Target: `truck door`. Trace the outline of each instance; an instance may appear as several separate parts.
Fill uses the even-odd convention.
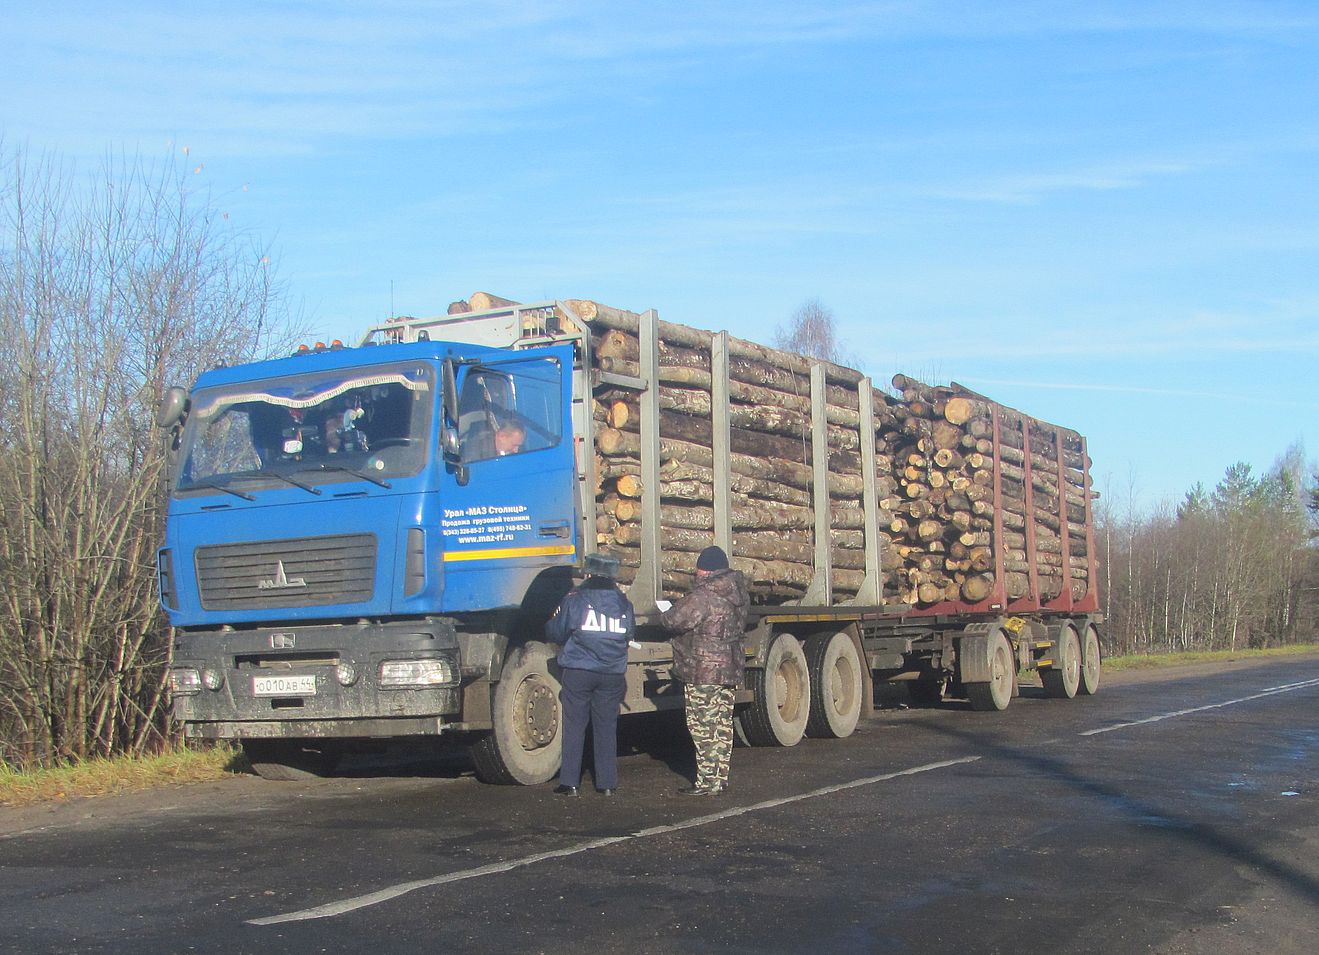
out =
[[[463,366],[456,377],[461,467],[447,466],[441,484],[441,530],[445,612],[461,612],[522,605],[533,583],[551,567],[571,566],[576,560],[579,535],[575,488],[575,466],[571,414],[572,348],[568,345],[525,350],[505,359]]]

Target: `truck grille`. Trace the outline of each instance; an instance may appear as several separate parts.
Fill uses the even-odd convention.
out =
[[[374,584],[377,542],[373,534],[357,534],[229,544],[197,548],[195,559],[202,606],[205,610],[283,608],[362,602],[371,598]]]

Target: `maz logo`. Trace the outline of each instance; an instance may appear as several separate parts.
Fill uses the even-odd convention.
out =
[[[302,577],[288,578],[282,560],[277,562],[276,572],[272,579],[263,579],[258,582],[258,588],[262,590],[285,589],[307,587],[306,579]]]

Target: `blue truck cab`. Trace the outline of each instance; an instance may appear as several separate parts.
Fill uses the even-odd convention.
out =
[[[326,768],[352,743],[408,736],[481,735],[492,728],[490,696],[510,647],[535,639],[570,582],[583,551],[581,482],[574,441],[574,389],[582,387],[573,333],[524,335],[520,312],[504,345],[442,341],[389,328],[355,348],[318,346],[288,357],[207,371],[188,393],[173,389],[162,406],[159,423],[168,429],[173,464],[164,543],[157,556],[160,599],[173,631],[172,689],[175,715],[190,737],[238,739],[260,773],[284,778]],[[488,776],[508,775],[496,749],[490,749]],[[490,336],[490,323],[468,322],[468,328]]]

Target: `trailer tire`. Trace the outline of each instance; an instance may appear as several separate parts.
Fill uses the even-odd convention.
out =
[[[1093,695],[1098,692],[1101,679],[1101,650],[1097,631],[1093,624],[1087,624],[1080,639],[1081,651],[1081,666],[1078,692],[1083,695]]]
[[[862,665],[854,642],[848,632],[814,634],[806,643],[805,653],[810,679],[810,703],[806,734],[816,738],[846,738],[854,732],[861,714],[864,690]]]
[[[531,642],[512,653],[505,663],[492,700],[492,729],[471,746],[471,753],[477,776],[483,782],[504,785],[532,785],[549,781],[558,771],[561,760],[562,728],[559,698],[560,684],[550,671],[549,664],[554,655],[545,643]]]
[[[810,711],[811,691],[808,664],[800,643],[788,633],[777,635],[769,649],[763,668],[751,671],[753,699],[742,712],[741,724],[748,741],[754,746],[792,746],[799,742],[805,731]]]
[[[1082,666],[1082,647],[1075,628],[1070,622],[1061,626],[1055,641],[1055,660],[1053,666],[1039,671],[1046,695],[1052,698],[1069,699],[1075,698],[1080,681]]]
[[[995,631],[990,638],[989,655],[989,680],[982,682],[969,682],[965,684],[968,699],[974,711],[1001,711],[1007,708],[1011,700],[1016,676],[1016,661],[1007,637],[1000,631]]]
[[[340,754],[337,748],[316,740],[280,739],[243,739],[241,743],[244,755],[254,772],[263,779],[275,781],[297,781],[323,777],[332,773],[339,762]]]

